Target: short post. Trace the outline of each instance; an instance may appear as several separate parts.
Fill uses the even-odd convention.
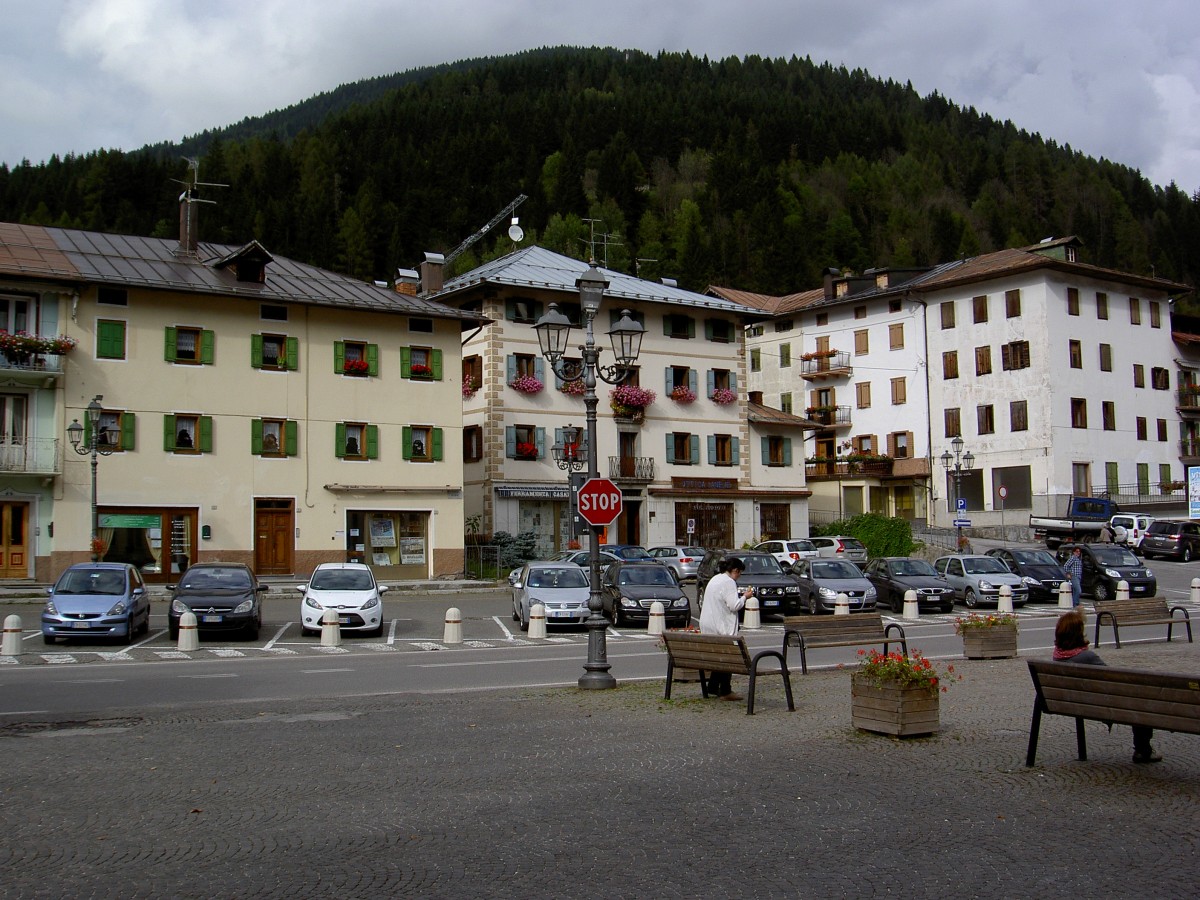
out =
[[[1058,608],[1068,610],[1073,608],[1073,596],[1070,579],[1060,582],[1058,590]]]
[[[648,622],[647,633],[650,635],[657,635],[662,634],[665,629],[665,609],[661,601],[654,601],[651,606]]]
[[[4,620],[2,646],[0,650],[0,655],[7,656],[16,656],[22,654],[22,621],[19,615],[8,615]]]
[[[540,603],[534,603],[530,610],[530,617],[528,633],[528,637],[538,639],[543,639],[547,637],[546,612],[544,604]]]
[[[997,613],[1013,613],[1014,609],[1012,599],[1012,589],[1010,585],[1000,585],[997,603]]]
[[[463,642],[462,625],[462,615],[460,609],[453,607],[447,609],[445,617],[444,628],[443,642],[447,644],[459,644]]]
[[[843,592],[839,592],[835,599],[834,615],[850,615],[849,599],[848,595]]]
[[[761,628],[761,619],[759,602],[756,596],[751,595],[745,601],[743,621],[741,627],[745,630],[755,630]]]
[[[918,620],[920,615],[919,612],[919,604],[915,590],[910,589],[905,591],[904,595],[903,618],[907,620]]]
[[[336,610],[327,607],[322,614],[321,646],[336,647],[341,643],[339,616]]]
[[[1200,578],[1192,578],[1190,585],[1190,601],[1194,604],[1200,604]]]
[[[1128,582],[1122,579],[1117,582],[1115,599],[1119,601],[1129,601],[1129,587]]]
[[[178,633],[177,649],[181,651],[194,651],[199,649],[199,639],[197,619],[194,612],[189,610],[181,614],[180,619]]]

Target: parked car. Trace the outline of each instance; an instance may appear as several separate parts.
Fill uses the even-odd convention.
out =
[[[363,563],[322,563],[314,569],[308,582],[297,586],[301,596],[300,619],[303,634],[314,634],[320,631],[326,608],[337,611],[340,628],[344,631],[359,631],[378,636],[382,634],[384,623],[382,596],[389,588],[385,585],[378,585],[370,568]]]
[[[612,564],[603,573],[601,584],[602,608],[615,626],[627,621],[648,623],[652,604],[656,601],[663,603],[666,623],[667,627],[686,627],[691,621],[690,601],[682,589],[672,569],[653,560],[627,560]]]
[[[844,593],[848,599],[850,612],[868,611],[876,609],[877,590],[856,565],[844,560],[818,559],[800,559],[792,565],[791,574],[800,587],[800,603],[812,614],[835,611],[837,595]]]
[[[1125,534],[1124,541],[1125,545],[1136,552],[1139,550],[1150,525],[1157,520],[1152,517],[1142,514],[1126,513],[1118,513],[1110,517],[1109,524],[1114,529],[1124,529]]]
[[[701,547],[675,545],[677,546],[661,546],[649,548],[647,552],[651,557],[673,569],[680,581],[695,580],[698,568],[705,554],[705,550]]]
[[[622,560],[651,560],[653,559],[645,548],[637,545],[619,544],[606,544],[600,546],[600,550],[613,555]]]
[[[941,557],[934,561],[934,569],[953,587],[956,599],[961,599],[968,608],[974,609],[983,602],[998,605],[1001,587],[1007,585],[1012,593],[1013,608],[1024,606],[1028,599],[1029,590],[1022,577],[1010,571],[1002,561],[991,556],[967,554]]]
[[[847,559],[855,563],[866,563],[868,559],[868,552],[865,546],[856,538],[849,536],[837,535],[833,536],[821,536],[809,538],[811,542],[816,548],[820,557]]]
[[[1117,583],[1122,580],[1128,582],[1130,597],[1147,597],[1156,594],[1157,582],[1152,571],[1128,549],[1120,545],[1087,543],[1083,544],[1061,544],[1056,553],[1056,558],[1061,564],[1071,555],[1073,548],[1077,546],[1081,549],[1082,563],[1081,592],[1101,601],[1115,597]]]
[[[1142,555],[1148,560],[1160,556],[1170,557],[1188,562],[1200,555],[1200,525],[1191,521],[1169,520],[1155,520],[1149,527],[1141,545]]]
[[[1020,576],[1029,590],[1029,600],[1035,602],[1057,602],[1059,587],[1064,581],[1069,583],[1069,577],[1050,552],[1040,549],[998,548],[988,551],[987,555],[997,558],[1012,572]]]
[[[590,566],[589,550],[575,550],[561,555],[561,560],[557,556],[554,561],[567,561],[586,569]],[[599,556],[599,563],[602,570],[612,563],[620,561],[620,557],[601,549]]]
[[[926,560],[906,557],[879,557],[868,562],[863,572],[877,590],[877,605],[887,605],[895,612],[903,612],[905,591],[915,590],[919,609],[931,607],[945,613],[952,612],[954,604],[954,591],[948,582],[938,574],[937,570]]]
[[[816,547],[811,541],[804,539],[788,539],[786,540],[772,540],[761,542],[755,546],[753,550],[771,553],[780,562],[786,565],[792,565],[802,559],[816,558],[820,555]]]
[[[712,549],[707,552],[697,574],[698,605],[702,605],[704,591],[712,577],[721,571],[725,559],[731,555],[742,559],[746,567],[738,581],[739,587],[754,587],[762,614],[794,615],[800,611],[800,588],[795,579],[786,572],[772,554],[752,550],[736,551],[725,549]]]
[[[62,573],[48,592],[49,596],[41,615],[41,629],[45,645],[54,644],[58,638],[83,637],[109,637],[130,644],[138,632],[144,633],[149,631],[150,601],[141,575],[136,567],[125,563],[96,562],[75,564]]]
[[[218,633],[239,632],[248,640],[257,639],[262,622],[262,594],[268,590],[268,586],[260,583],[247,565],[235,563],[214,562],[193,564],[180,578],[178,584],[166,586],[174,595],[168,611],[168,627],[171,640],[178,639],[180,617],[189,610],[195,614],[199,633]]]
[[[567,561],[530,561],[520,568],[512,585],[512,620],[518,622],[522,631],[528,631],[532,606],[538,602],[545,606],[546,625],[582,624],[589,615],[590,588],[587,571]]]

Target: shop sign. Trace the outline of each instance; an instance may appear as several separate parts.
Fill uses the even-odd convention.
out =
[[[738,483],[736,479],[722,478],[701,478],[673,477],[672,482],[672,487],[677,490],[696,492],[713,491],[738,491]]]
[[[100,514],[99,519],[99,528],[131,528],[140,529],[161,528],[162,522],[162,516],[158,514]]]
[[[570,499],[571,495],[568,487],[564,485],[539,487],[535,486],[515,486],[509,487],[499,486],[495,488],[496,496],[500,498],[519,499],[535,499],[564,501]]]

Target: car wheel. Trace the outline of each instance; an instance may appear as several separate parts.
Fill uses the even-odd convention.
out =
[[[133,644],[138,628],[135,624],[132,616],[129,621],[126,633],[123,637],[119,638],[119,642],[127,646]]]
[[[808,598],[808,610],[811,615],[819,615],[819,610],[816,595],[810,594]]]
[[[954,608],[953,602],[940,606],[940,611],[945,614],[952,613]]]
[[[57,643],[57,638],[51,635],[43,634],[44,645],[53,645]]]
[[[1186,544],[1182,549],[1181,560],[1186,563],[1191,561],[1193,557],[1193,551],[1190,544]]]
[[[903,613],[903,596],[897,593],[892,593],[889,606],[894,613]]]
[[[974,609],[978,607],[979,603],[978,599],[973,589],[968,589],[965,593],[964,600],[965,605],[970,609]]]
[[[1143,559],[1147,561],[1152,560],[1156,557],[1153,554],[1143,551],[1141,555]]]
[[[522,616],[519,623],[520,630],[523,632],[527,632],[529,628],[529,620]]]
[[[168,627],[168,633],[170,641],[178,641],[179,627],[177,623],[171,622]]]
[[[244,634],[245,641],[254,641],[258,639],[262,621],[254,620],[246,627]]]
[[[1111,591],[1108,584],[1099,580],[1095,585],[1093,592],[1095,601],[1104,601],[1111,598]]]

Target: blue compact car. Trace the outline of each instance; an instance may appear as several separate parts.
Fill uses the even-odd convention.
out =
[[[41,624],[44,642],[49,645],[61,638],[115,638],[127,644],[132,642],[136,634],[149,632],[150,600],[140,573],[135,566],[123,563],[96,562],[75,564],[65,571],[48,591],[49,598],[41,616]]]

